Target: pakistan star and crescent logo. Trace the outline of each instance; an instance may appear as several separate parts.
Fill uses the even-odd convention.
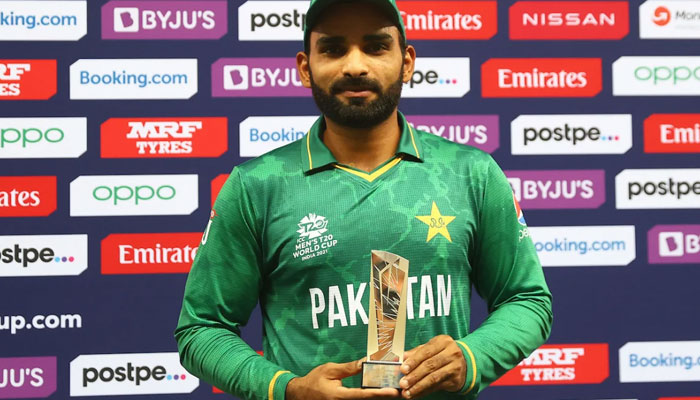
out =
[[[457,217],[453,216],[445,216],[441,214],[435,202],[433,201],[430,215],[422,216],[416,216],[417,219],[429,226],[426,242],[428,242],[439,233],[449,241],[452,242],[447,225],[453,221]]]

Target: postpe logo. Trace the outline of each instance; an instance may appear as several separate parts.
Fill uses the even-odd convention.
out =
[[[499,148],[499,115],[416,115],[406,117],[409,123],[416,129],[431,133],[457,143],[474,146],[486,152],[491,153]]]
[[[192,117],[188,118],[112,118],[104,122],[101,126],[101,158],[174,158],[197,157],[217,157],[226,152],[228,148],[228,128],[227,117]]]
[[[152,274],[175,273],[188,273],[197,251],[203,233],[167,233],[145,234],[111,234],[102,240],[101,255],[101,261],[102,274]]]
[[[653,114],[644,121],[644,151],[647,153],[700,153],[700,114]]]
[[[0,276],[65,276],[70,275],[77,276],[87,269],[88,254],[87,245],[87,235],[17,235],[13,236],[0,236]]]
[[[482,66],[482,97],[594,97],[602,90],[602,66],[600,58],[531,58],[527,59],[505,58],[493,58],[485,62]]]
[[[112,354],[81,355],[70,362],[70,396],[99,396],[122,395],[162,394],[191,393],[199,386],[199,380],[188,372],[180,365],[178,352],[170,353]]]
[[[522,171],[513,170],[504,172],[510,183],[516,198],[523,209],[588,209],[600,207],[605,201],[605,170],[538,170]]]
[[[650,264],[700,263],[700,225],[657,225],[650,230],[647,235],[648,243],[648,259]]]
[[[0,100],[48,100],[56,94],[57,71],[56,60],[16,60],[0,59]]]
[[[677,95],[681,96],[700,95],[700,57],[688,56],[625,56],[620,58],[613,63],[613,96],[625,96],[644,95],[648,96]]]
[[[0,217],[42,217],[50,215],[56,210],[57,196],[56,176],[0,176]]]
[[[700,380],[700,341],[661,341],[657,342],[628,342],[619,349],[619,360],[620,382],[687,382]]]
[[[189,215],[198,208],[198,175],[178,175],[118,175],[96,176],[80,176],[70,183],[70,216],[107,216],[130,215]]]
[[[627,169],[619,173],[616,177],[616,209],[689,209],[700,208],[700,169]]]
[[[87,34],[87,0],[78,1],[44,1],[40,3],[27,1],[2,1],[2,11],[0,11],[0,41],[77,41]]]
[[[519,1],[509,8],[510,34],[510,39],[515,40],[608,40],[621,39],[629,33],[629,19],[628,2],[623,1]]]
[[[109,1],[102,8],[102,39],[219,39],[227,33],[227,1],[208,1],[204,2],[190,1],[167,2],[157,1]]]
[[[628,114],[602,114],[594,115],[580,114],[576,115],[521,115],[511,122],[511,147],[513,155],[564,154],[624,154],[632,147],[632,117]]]
[[[607,343],[590,343],[586,344],[570,344],[544,345],[537,349],[529,356],[495,382],[493,386],[547,385],[602,383],[609,375],[609,352]]]
[[[310,90],[303,87],[297,72],[295,59],[291,58],[221,58],[212,65],[212,97],[304,97],[312,95]]]
[[[0,158],[10,158],[14,159],[25,158],[78,158],[87,150],[87,118],[0,118]]]
[[[314,116],[251,116],[241,122],[239,128],[239,148],[241,157],[256,157],[300,139],[304,137],[318,117]]]
[[[0,358],[0,399],[11,399],[44,398],[48,397],[56,391],[57,385],[57,359],[54,355],[50,357],[26,357]]]
[[[417,59],[414,73],[410,81],[403,86],[402,97],[407,98],[460,98],[466,95],[470,90],[470,59],[454,57],[436,58],[425,57]]]

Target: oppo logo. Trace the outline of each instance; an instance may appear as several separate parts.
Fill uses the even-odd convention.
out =
[[[624,56],[613,62],[613,96],[650,95],[654,96],[673,95],[687,96],[694,95],[700,95],[700,57],[696,56]]]
[[[700,65],[694,68],[682,65],[683,66],[640,66],[634,70],[634,76],[637,80],[653,82],[655,85],[664,82],[670,81],[675,85],[691,79],[700,81]]]
[[[176,195],[176,190],[173,186],[167,185],[163,185],[156,188],[152,186],[145,185],[143,186],[116,186],[112,187],[104,186],[99,186],[94,189],[92,193],[94,198],[99,201],[112,201],[114,205],[118,205],[120,201],[133,202],[136,206],[141,202],[152,200],[154,197],[161,200],[172,200]]]
[[[56,127],[45,129],[44,130],[37,128],[4,128],[0,129],[0,149],[4,149],[9,145],[20,144],[21,148],[25,148],[29,145],[39,143],[43,141],[50,143],[59,143],[63,141],[65,137],[65,134],[63,130]]]

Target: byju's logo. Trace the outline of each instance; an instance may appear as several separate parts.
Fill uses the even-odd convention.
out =
[[[629,29],[628,2],[623,1],[518,1],[509,9],[510,19],[510,38],[514,40],[601,40],[620,39],[627,35]]]
[[[682,209],[700,208],[700,169],[627,169],[616,176],[616,208],[621,209],[665,209],[669,208]]]
[[[198,175],[176,175],[118,175],[96,176],[80,176],[70,183],[70,216],[107,216],[130,215],[189,215],[198,208]]]
[[[700,114],[653,114],[644,121],[644,151],[647,153],[700,153]]]
[[[188,372],[180,365],[178,352],[172,353],[113,354],[80,355],[70,363],[70,396],[99,396],[122,395],[162,394],[191,393],[199,386],[199,380]]]
[[[104,122],[101,126],[101,158],[173,158],[196,157],[217,157],[226,152],[228,148],[228,138],[227,117],[205,117],[191,118],[112,118]]]
[[[304,97],[312,95],[310,90],[303,87],[297,72],[295,59],[291,58],[223,58],[216,61],[212,66],[212,97]]]
[[[648,232],[648,261],[652,264],[689,263],[700,264],[700,225],[657,225]]]
[[[151,274],[174,273],[188,273],[196,255],[202,233],[159,233],[155,234],[111,234],[102,240],[101,255],[102,274]]]
[[[570,344],[544,345],[537,349],[529,356],[495,382],[493,386],[536,385],[602,383],[609,375],[609,352],[607,343],[593,343],[589,344]]]
[[[602,89],[602,66],[600,58],[532,58],[526,59],[506,58],[502,59],[494,58],[485,62],[482,66],[482,97],[592,97],[598,94]]]
[[[102,39],[220,39],[227,31],[227,1],[189,1],[167,2],[146,0],[148,1],[110,1],[102,6]]]
[[[309,130],[318,117],[314,116],[269,116],[257,117],[249,117],[240,123],[239,134],[239,148],[241,157],[256,157],[302,138]]]
[[[56,176],[22,176],[0,177],[0,217],[14,217],[47,216],[53,213],[56,209],[57,196],[56,187]]]
[[[57,73],[56,60],[6,60],[0,60],[0,100],[47,100],[54,96],[56,92]]]
[[[70,99],[188,99],[198,92],[197,59],[81,59],[70,65]]]
[[[530,227],[529,232],[542,265],[546,267],[596,266],[626,266],[636,258],[635,243],[635,226],[555,226],[553,227]]]
[[[622,154],[628,151],[632,145],[632,119],[630,114],[610,114],[582,115],[521,115],[511,122],[511,147],[513,155],[566,154]]]
[[[16,358],[0,358],[0,399],[12,399],[45,398],[50,396],[56,391],[57,385],[57,357],[18,357]]]
[[[549,170],[514,171],[504,171],[510,183],[517,200],[524,209],[580,209],[599,208],[605,201],[605,170]]]
[[[619,349],[619,360],[620,382],[679,382],[700,381],[700,341],[668,341],[664,342],[628,342]]]
[[[17,236],[0,236],[0,276],[66,276],[70,275],[77,276],[87,269],[88,264],[87,235],[19,235]]]
[[[77,41],[87,34],[87,1],[45,1],[39,2],[22,0],[24,1],[2,1],[2,11],[0,11],[0,41]]]
[[[402,93],[403,98],[459,98],[465,96],[470,90],[470,62],[469,58],[458,58],[456,57],[436,58],[425,57],[417,59],[414,73],[410,82],[404,85]]]
[[[498,149],[499,145],[499,119],[497,115],[433,115],[429,116],[406,116],[409,123],[419,130],[425,131],[457,143],[469,145],[476,147],[486,152],[491,153]]]
[[[0,118],[0,158],[78,158],[87,150],[87,118]]]
[[[679,96],[700,95],[700,57],[688,56],[657,56],[653,57],[639,56],[624,56],[616,60],[613,64],[613,96],[633,96],[637,95],[652,96]]]
[[[650,0],[643,3],[639,8],[640,38],[645,39],[696,39],[700,38],[700,1],[695,0],[675,1],[666,1]]]

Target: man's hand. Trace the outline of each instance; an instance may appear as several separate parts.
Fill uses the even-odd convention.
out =
[[[317,367],[308,373],[306,376],[292,379],[287,386],[285,396],[286,400],[324,400],[329,399],[333,400],[348,399],[387,399],[400,397],[398,390],[392,388],[372,389],[347,388],[342,386],[341,379],[361,373],[362,369],[362,360],[341,364],[333,363],[328,363]]]
[[[405,376],[401,379],[402,397],[409,399],[417,398],[439,390],[455,392],[463,387],[466,377],[466,361],[459,346],[450,336],[442,335],[433,338],[427,343],[404,353],[404,364],[400,367]]]

